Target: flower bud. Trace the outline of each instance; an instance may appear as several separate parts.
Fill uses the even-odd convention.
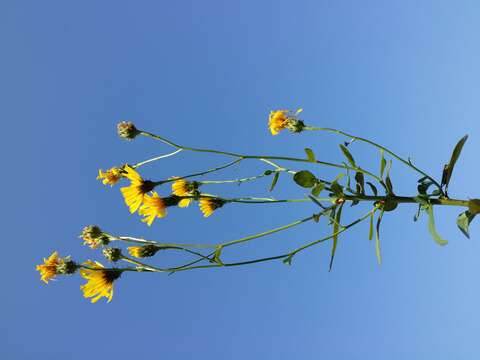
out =
[[[121,249],[119,248],[107,247],[102,250],[102,252],[106,259],[111,262],[115,262],[119,260],[122,256]]]
[[[110,241],[108,235],[102,232],[102,231],[98,226],[94,225],[89,225],[84,228],[80,237],[84,240],[84,244],[89,246],[90,248],[95,249],[102,245],[108,245]]]
[[[127,140],[133,140],[140,132],[135,126],[132,122],[123,121],[117,124],[117,132],[119,136],[120,137]]]

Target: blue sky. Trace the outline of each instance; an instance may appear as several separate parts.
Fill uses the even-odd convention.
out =
[[[479,4],[475,1],[181,1],[67,1],[4,1],[0,2],[0,38],[3,50],[0,59],[0,111],[3,127],[1,146],[4,161],[3,194],[3,288],[1,302],[0,348],[7,359],[106,357],[145,359],[156,355],[171,359],[199,358],[328,359],[422,359],[479,358],[479,226],[473,222],[471,239],[464,238],[454,225],[458,209],[436,209],[438,230],[451,243],[442,249],[429,238],[425,218],[413,224],[414,207],[406,205],[385,217],[382,232],[383,266],[376,265],[374,247],[367,239],[368,226],[364,223],[341,238],[333,271],[328,273],[329,246],[319,246],[297,257],[290,268],[279,262],[248,267],[186,272],[170,276],[155,274],[125,274],[116,285],[113,302],[92,304],[81,296],[79,276],[44,285],[33,267],[54,250],[81,260],[102,257],[81,245],[78,235],[84,225],[95,223],[114,233],[177,242],[222,242],[281,225],[316,212],[314,205],[231,205],[205,220],[195,206],[186,210],[173,209],[150,229],[124,207],[118,188],[109,189],[94,179],[99,168],[139,161],[171,150],[145,137],[129,143],[118,140],[114,127],[119,120],[133,120],[140,128],[158,133],[186,145],[274,155],[304,156],[303,149],[310,146],[321,160],[343,161],[337,145],[344,139],[321,133],[271,136],[265,126],[270,109],[304,107],[304,120],[313,125],[334,127],[378,140],[438,177],[458,138],[471,134],[451,182],[450,195],[461,198],[477,197],[480,105],[478,99],[480,79]],[[328,233],[325,223],[310,224],[254,242],[224,255],[233,258],[275,254]],[[141,168],[144,176],[157,179],[188,173],[225,163],[224,157],[185,154]],[[395,162],[391,175],[399,195],[414,195],[417,176]],[[212,187],[212,193],[267,196],[268,180],[240,187]],[[378,153],[358,143],[350,147],[359,162],[375,171],[378,165]],[[247,176],[266,169],[260,164],[246,161],[241,167],[212,175],[211,179]],[[277,197],[303,197],[305,193],[284,176],[273,195]],[[336,172],[315,167],[318,176],[333,177]],[[347,209],[351,219],[366,208]],[[174,259],[162,255],[156,259],[160,263]],[[298,164],[284,164],[300,171]]]

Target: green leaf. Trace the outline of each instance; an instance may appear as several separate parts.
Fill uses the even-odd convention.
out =
[[[384,151],[382,148],[380,151],[381,156],[380,167],[380,177],[383,178],[384,171],[387,163],[384,157]]]
[[[447,189],[448,189],[449,182],[450,182],[454,167],[460,155],[464,145],[468,138],[468,135],[466,135],[460,139],[456,145],[452,153],[451,158],[449,163],[444,166],[444,168],[442,178],[442,186],[444,185],[446,190]]]
[[[421,182],[417,187],[418,193],[423,195],[427,193],[428,189],[433,183],[434,182],[428,181],[426,182]]]
[[[305,188],[310,188],[314,186],[319,182],[317,178],[311,172],[306,170],[303,170],[296,173],[293,178],[296,183],[300,186],[304,187]]]
[[[217,245],[214,256],[213,261],[217,263],[222,266],[224,266],[223,262],[220,259],[221,253],[223,249],[223,246],[221,245]]]
[[[318,197],[321,192],[325,188],[325,184],[323,182],[319,182],[312,190],[311,193],[313,196]]]
[[[392,183],[389,175],[387,175],[385,182],[386,187],[387,189],[387,193],[389,194],[393,194],[393,185]]]
[[[374,219],[374,212],[372,212],[370,216],[370,220],[369,235],[369,240],[371,241],[373,237],[374,227],[374,223],[373,225]]]
[[[384,212],[382,209],[377,220],[376,227],[376,234],[375,249],[377,261],[380,266],[382,262],[381,250],[380,243],[380,227]]]
[[[372,192],[374,195],[375,196],[379,195],[378,194],[378,191],[376,187],[370,182],[366,182],[369,186],[371,188]]]
[[[469,225],[476,215],[467,210],[459,215],[457,219],[457,225],[458,227],[467,238],[470,238],[469,233]]]
[[[344,204],[343,202],[342,204],[340,204],[336,213],[335,220],[333,224],[333,239],[332,246],[330,263],[329,267],[329,271],[333,270],[332,269],[334,259],[337,246],[338,238],[338,232],[340,228],[340,222],[342,213],[342,209]]]
[[[356,166],[354,159],[347,147],[342,144],[339,145],[344,155],[347,159],[351,166],[355,168]]]
[[[365,184],[364,177],[363,173],[359,172],[356,172],[355,176],[356,184],[356,189],[357,193],[359,193],[363,195],[365,195]]]
[[[316,160],[313,150],[309,148],[306,148],[304,149],[306,154],[307,154],[307,158],[309,162],[316,162]]]
[[[428,228],[431,235],[437,244],[442,245],[442,246],[447,244],[448,242],[449,241],[443,239],[438,233],[435,226],[435,222],[433,210],[433,206],[429,204],[426,208],[429,218]]]
[[[419,203],[418,208],[416,214],[415,214],[413,219],[415,223],[417,221],[418,221],[419,218],[421,213],[422,207],[421,203],[420,205]]]
[[[276,172],[272,180],[272,182],[269,189],[270,192],[273,191],[278,181],[280,173],[278,172]]]

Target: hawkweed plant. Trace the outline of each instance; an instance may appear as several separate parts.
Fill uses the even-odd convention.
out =
[[[434,241],[443,247],[448,242],[438,234],[435,225],[434,208],[444,206],[461,207],[457,220],[457,226],[465,236],[469,238],[469,224],[480,211],[480,199],[458,199],[450,197],[448,190],[454,168],[468,136],[461,138],[453,150],[450,160],[442,169],[442,177],[439,181],[418,167],[408,158],[403,158],[387,148],[371,140],[335,129],[309,126],[300,117],[302,109],[296,111],[278,110],[270,112],[268,127],[273,136],[285,131],[295,133],[310,131],[327,132],[344,138],[339,147],[346,161],[338,163],[317,160],[313,150],[307,147],[302,157],[252,155],[202,148],[195,148],[177,144],[166,138],[137,128],[132,122],[121,121],[117,126],[118,135],[125,140],[132,140],[139,136],[148,137],[172,148],[172,152],[133,164],[125,164],[105,170],[99,170],[97,179],[105,185],[120,186],[120,192],[130,213],[139,215],[141,220],[149,227],[166,216],[169,207],[186,208],[197,204],[203,217],[213,216],[224,207],[236,204],[313,203],[319,211],[281,226],[233,240],[211,244],[168,243],[110,233],[95,225],[85,226],[80,236],[86,246],[94,250],[100,250],[103,257],[114,266],[108,267],[97,261],[76,262],[71,256],[62,257],[55,251],[36,268],[42,281],[47,283],[58,276],[79,273],[87,282],[80,287],[84,296],[94,302],[104,297],[111,302],[115,283],[126,272],[150,272],[171,274],[187,270],[220,268],[276,261],[291,265],[296,255],[317,245],[328,242],[330,246],[329,271],[332,268],[339,238],[344,232],[363,222],[369,222],[368,238],[374,242],[377,261],[381,265],[380,229],[384,214],[395,211],[400,204],[411,204],[417,206],[414,221],[424,212],[428,218],[428,229]],[[318,222],[324,217],[330,230],[327,235],[284,253],[261,258],[246,259],[234,262],[225,262],[221,254],[224,250],[310,222]],[[143,178],[140,170],[142,166],[176,155],[182,152],[195,152],[216,154],[229,160],[223,165],[183,176],[174,176],[156,181]],[[228,197],[209,194],[203,190],[215,184],[240,184],[270,177],[271,181],[268,191],[273,192],[282,173],[301,188],[302,194],[310,193],[303,198],[291,199],[252,197]],[[399,162],[418,176],[417,193],[409,196],[401,196],[395,193],[390,173],[393,161]],[[267,167],[262,173],[236,179],[214,180],[203,180],[203,176],[235,166],[248,160],[260,161]],[[365,169],[356,162],[350,150],[353,142],[365,143],[378,151],[379,163],[376,169]],[[157,253],[167,251],[190,256],[187,262],[182,256],[177,265],[172,267],[161,267],[152,260]],[[359,203],[368,203],[368,211],[349,223],[342,222],[342,214]],[[319,177],[318,173],[327,167],[339,170],[338,176],[328,180]],[[160,185],[172,189],[168,195],[160,195],[157,190]],[[318,166],[318,171],[302,170],[302,165]],[[283,165],[294,163],[299,170],[293,170]]]

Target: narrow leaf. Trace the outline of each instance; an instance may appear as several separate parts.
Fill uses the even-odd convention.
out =
[[[323,182],[319,182],[312,190],[311,193],[313,196],[318,197],[321,192],[325,188],[325,184]]]
[[[358,171],[355,175],[357,193],[359,193],[363,195],[365,195],[365,184],[364,177],[363,173],[359,172]]]
[[[469,233],[469,225],[476,215],[471,213],[467,210],[459,215],[457,219],[457,225],[458,227],[467,238],[470,238]]]
[[[371,241],[373,237],[374,227],[374,212],[372,212],[370,216],[370,220],[369,233],[369,240]]]
[[[273,191],[277,183],[279,178],[279,174],[281,173],[277,172],[276,172],[272,180],[272,182],[269,189],[270,192]]]
[[[341,144],[339,145],[344,155],[347,159],[349,163],[350,163],[352,167],[356,167],[356,165],[353,157],[348,149],[345,145]]]
[[[334,259],[337,246],[338,238],[338,233],[340,226],[340,222],[341,218],[342,210],[344,203],[342,203],[338,208],[333,225],[333,238],[331,256],[329,268],[329,271],[333,270],[332,269]]]
[[[380,243],[380,227],[384,212],[382,209],[377,220],[376,227],[376,234],[375,249],[377,261],[380,266],[382,262],[381,250]]]
[[[374,195],[375,196],[379,195],[378,194],[378,191],[376,187],[370,182],[366,182],[369,186],[371,188],[372,192]]]
[[[383,178],[384,171],[387,163],[384,157],[384,151],[382,148],[380,151],[381,156],[380,165],[380,177]]]
[[[387,193],[389,194],[393,194],[393,185],[392,183],[389,175],[388,174],[385,180],[385,184],[387,189]]]
[[[422,205],[420,204],[419,203],[418,208],[416,214],[415,214],[413,219],[415,223],[417,221],[418,221],[419,218],[421,213]]]
[[[426,208],[429,218],[428,228],[431,235],[437,244],[441,245],[445,245],[449,242],[448,241],[443,239],[438,233],[435,226],[435,222],[433,210],[433,206],[429,204]]]
[[[454,167],[460,155],[464,145],[468,138],[468,135],[466,135],[460,139],[456,145],[452,153],[450,161],[447,165],[445,165],[443,174],[442,179],[442,185],[445,185],[446,190],[447,189],[453,172]]]
[[[313,150],[309,148],[306,148],[304,149],[306,154],[307,154],[307,158],[309,162],[316,162],[316,160]]]

